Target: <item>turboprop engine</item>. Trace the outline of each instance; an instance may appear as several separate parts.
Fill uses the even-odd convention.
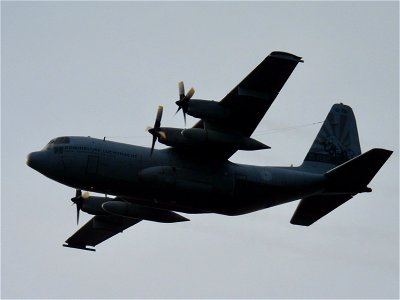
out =
[[[228,147],[235,146],[240,150],[251,151],[255,150],[270,149],[270,147],[255,139],[243,136],[223,133],[217,131],[198,128],[193,128],[185,129],[165,127],[160,127],[159,129],[158,141],[163,144],[173,147],[178,148],[195,147],[199,149],[203,146],[208,146],[208,144],[212,144],[216,146],[224,146]]]
[[[79,222],[79,216],[80,210],[81,210],[89,214],[96,215],[107,215],[108,213],[103,210],[102,205],[104,203],[113,199],[106,197],[104,197],[90,196],[88,192],[84,192],[83,194],[81,190],[76,190],[76,194],[75,197],[71,198],[71,201],[75,203],[76,204],[77,212],[77,225]]]
[[[71,199],[77,206],[77,224],[79,221],[79,214],[80,210],[93,215],[115,215],[144,220],[166,223],[188,221],[188,219],[174,212],[166,210],[160,209],[139,205],[124,201],[116,200],[113,198],[106,197],[90,196],[88,192],[82,193],[81,189],[76,191],[76,196]]]
[[[250,151],[254,150],[269,149],[270,147],[254,139],[247,137],[237,135],[227,134],[216,131],[198,128],[190,128],[182,131],[182,135],[193,142],[198,144],[209,143],[220,145],[229,146],[237,146],[239,150],[246,150]]]
[[[185,129],[166,127],[161,127],[161,122],[163,111],[163,107],[159,106],[157,112],[155,122],[153,127],[147,127],[147,131],[153,136],[150,155],[152,155],[156,140],[163,144],[176,148],[195,148],[200,151],[203,146],[207,148],[210,144],[217,147],[237,147],[238,150],[245,150],[252,151],[254,150],[269,149],[270,147],[256,140],[246,136],[221,132],[215,130],[203,128],[195,128]],[[182,110],[186,125],[186,114],[205,120],[211,120],[226,119],[230,117],[231,111],[227,108],[221,106],[220,102],[205,100],[191,99],[195,91],[192,87],[186,95],[185,94],[183,82],[179,82],[179,100],[175,103],[179,106],[177,111]]]
[[[230,112],[229,110],[221,106],[219,102],[208,100],[193,99],[188,102],[187,108],[187,114],[193,117],[206,120],[213,120],[224,119],[229,118]]]
[[[209,100],[191,99],[195,92],[193,86],[185,95],[185,89],[182,81],[178,83],[179,91],[179,100],[175,102],[178,106],[177,112],[182,109],[183,114],[185,123],[186,125],[186,114],[196,118],[207,120],[214,120],[221,119],[229,117],[230,113],[229,109],[224,108],[219,102]]]

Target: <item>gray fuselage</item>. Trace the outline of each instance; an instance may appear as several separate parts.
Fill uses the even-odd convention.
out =
[[[266,167],[237,164],[227,161],[207,161],[195,155],[186,154],[171,148],[156,150],[151,156],[149,148],[136,146],[88,137],[65,137],[49,143],[43,150],[31,153],[28,157],[28,165],[50,178],[71,187],[120,197],[130,202],[188,213],[216,213],[230,215],[235,215],[247,213],[291,201],[322,192],[324,188],[325,179],[324,175],[305,172],[295,167]]]

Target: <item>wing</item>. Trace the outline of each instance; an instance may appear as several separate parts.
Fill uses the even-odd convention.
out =
[[[96,215],[90,220],[74,234],[69,238],[68,238],[63,246],[73,248],[95,251],[95,249],[91,248],[87,248],[88,245],[93,247],[119,233],[133,225],[134,225],[141,221],[140,219],[136,219],[124,217],[116,216],[104,216]]]
[[[218,103],[223,107],[229,110],[229,116],[223,119],[210,121],[200,120],[193,128],[203,128],[213,130],[224,133],[250,137],[269,108],[279,93],[285,83],[299,62],[303,62],[300,57],[284,52],[273,52],[265,59],[227,95]],[[215,154],[226,159],[239,149],[230,147],[223,149],[211,149]]]

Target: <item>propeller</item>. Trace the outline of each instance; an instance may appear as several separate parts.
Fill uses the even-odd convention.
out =
[[[84,192],[83,195],[81,190],[76,190],[76,194],[75,197],[71,198],[71,201],[76,205],[77,209],[77,226],[79,223],[79,215],[80,211],[82,208],[83,204],[83,200],[88,198],[89,197],[89,193],[88,192]]]
[[[150,156],[152,155],[154,148],[156,140],[161,137],[165,139],[166,137],[165,132],[164,132],[160,130],[162,114],[163,114],[163,106],[159,106],[157,112],[156,119],[153,128],[149,127],[146,128],[146,132],[147,131],[153,136],[151,149]]]
[[[195,93],[195,89],[193,87],[188,91],[186,95],[185,94],[185,90],[183,81],[181,81],[178,83],[179,95],[179,100],[175,102],[178,106],[178,108],[175,114],[177,114],[182,108],[184,118],[185,126],[186,124],[186,114],[188,110],[188,107],[189,101],[194,94]]]

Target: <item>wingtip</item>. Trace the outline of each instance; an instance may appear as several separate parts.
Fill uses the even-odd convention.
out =
[[[94,248],[89,248],[85,246],[71,245],[70,245],[66,243],[65,244],[64,242],[63,247],[73,248],[77,249],[90,251],[94,252],[97,250]]]
[[[268,56],[273,57],[298,62],[304,63],[304,60],[300,57],[290,53],[281,51],[274,51]]]

